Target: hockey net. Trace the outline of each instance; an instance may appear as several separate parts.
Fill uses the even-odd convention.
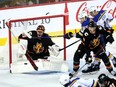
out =
[[[22,58],[17,57],[18,45],[18,37],[22,32],[23,34],[23,30],[26,30],[27,32],[32,30],[36,30],[37,26],[41,24],[45,26],[45,33],[49,34],[49,35],[54,37],[52,37],[53,43],[54,41],[56,45],[57,44],[60,48],[64,48],[66,46],[66,42],[64,38],[62,37],[58,37],[65,34],[66,30],[65,27],[66,29],[65,20],[65,15],[51,15],[53,16],[49,16],[37,17],[31,18],[17,19],[13,19],[12,21],[12,19],[7,22],[9,34],[8,38],[7,55],[4,55],[1,65],[3,65],[7,63],[8,64],[10,69],[11,69],[13,64],[16,66],[16,65],[20,63],[18,62],[23,62],[24,65],[26,65],[26,62],[23,61],[27,61],[27,58],[24,57]],[[61,60],[66,60],[66,49],[63,50],[59,52],[61,53],[56,57],[59,57],[63,59]]]

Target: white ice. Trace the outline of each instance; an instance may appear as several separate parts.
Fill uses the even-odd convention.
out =
[[[0,69],[0,87],[63,87],[59,82],[59,77],[63,74],[65,73],[62,72],[57,72],[43,71],[39,72],[41,71],[35,72],[37,71],[31,72],[30,72],[23,74],[12,74],[8,72],[10,71],[6,68],[4,69]],[[77,76],[77,77],[84,78],[88,79],[89,78],[97,79],[98,75],[102,73],[106,73],[109,76],[115,78],[114,76],[113,76],[106,70],[104,65],[103,64],[102,62],[101,67],[100,71],[99,71],[95,74],[82,74],[80,69]],[[77,48],[79,43],[74,44],[76,45],[71,46],[68,48],[67,49],[67,62],[69,63],[70,71],[72,71],[72,63],[74,52],[75,52]],[[112,45],[108,44],[107,46],[107,50],[111,52],[112,54],[116,56],[116,40]],[[67,45],[75,41],[76,40],[78,39],[72,38],[71,40],[67,40],[68,44]],[[81,59],[81,64],[80,64],[81,66],[80,67],[85,64],[84,61],[84,59]],[[115,39],[116,37],[116,32],[114,35]],[[116,67],[114,70],[116,71]],[[6,53],[3,54],[6,55]],[[83,70],[85,68],[84,66]],[[67,75],[68,73],[68,72],[66,73]]]

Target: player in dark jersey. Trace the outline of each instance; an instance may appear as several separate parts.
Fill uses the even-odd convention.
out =
[[[113,78],[111,78],[103,73],[99,75],[98,78],[98,82],[100,83],[101,87],[116,87],[116,80]]]
[[[110,21],[114,20],[113,19],[112,15],[108,13],[104,10],[100,10],[99,12],[95,6],[92,6],[89,8],[89,12],[92,17],[93,17],[93,21],[97,23],[97,25],[99,25],[103,27],[103,29],[107,31],[108,32],[112,32],[113,33],[111,34],[109,35],[105,35],[103,34],[101,38],[102,44],[104,48],[105,49],[106,49],[106,45],[109,41],[110,44],[113,43],[114,39],[112,34],[114,33],[113,32],[113,30],[110,24],[109,25]],[[99,58],[96,56],[94,61],[89,67],[93,68],[93,65],[94,66],[96,66],[94,68],[97,68],[95,69],[97,70],[93,69],[95,70],[93,71],[99,70],[100,69],[100,65],[101,61],[100,63],[100,58]],[[113,64],[115,68],[116,66],[116,57],[114,56],[112,56],[114,55],[109,52],[107,50],[106,53],[109,59],[111,59],[111,60]],[[90,72],[88,69],[88,68],[82,71],[82,72],[86,73]]]
[[[26,52],[31,56],[33,60],[37,60],[38,58],[42,59],[40,58],[45,59],[47,59],[50,55],[50,53],[48,49],[49,49],[49,46],[54,46],[55,45],[56,46],[54,42],[52,41],[50,36],[49,35],[45,33],[45,27],[43,25],[39,25],[36,30],[29,31],[28,33],[31,37],[32,38],[28,38],[27,35],[23,34],[22,33],[19,37],[19,40],[24,39],[28,41],[27,43],[28,43]]]
[[[116,76],[116,72],[114,71],[113,70],[112,66],[106,54],[103,46],[101,40],[101,35],[104,34],[111,34],[111,32],[108,32],[102,29],[102,27],[98,27],[92,20],[91,23],[90,21],[87,29],[84,29],[86,30],[82,33],[84,34],[80,33],[80,32],[73,35],[74,34],[70,32],[64,35],[65,38],[69,39],[74,36],[76,36],[76,38],[81,38],[82,40],[83,46],[79,47],[76,51],[74,55],[73,61],[74,59],[73,66],[74,73],[78,71],[80,62],[80,58],[82,58],[85,53],[90,53],[92,51],[94,54],[96,56],[100,58],[101,58],[105,65],[107,69],[112,75]]]

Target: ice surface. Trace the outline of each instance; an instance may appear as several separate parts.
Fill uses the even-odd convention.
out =
[[[63,87],[59,82],[59,80],[58,82],[60,76],[65,73],[62,72],[54,72],[46,71],[30,72],[23,74],[12,74],[8,72],[10,71],[6,68],[4,69],[0,69],[0,87]],[[112,76],[105,68],[102,62],[100,71],[96,72],[98,73],[92,74],[82,74],[80,69],[77,76],[79,77],[88,79],[89,78],[97,79],[98,75],[102,73],[106,73],[109,76],[114,78],[116,78]],[[68,49],[67,47],[67,62],[69,63],[70,71],[72,71],[72,62],[74,61],[72,61],[74,53],[77,48],[79,43],[78,43],[74,45],[69,47]],[[116,56],[116,40],[112,45],[108,44],[107,46],[107,50],[109,51]],[[67,40],[68,44],[67,45],[75,41],[77,39],[72,38],[71,40]],[[80,67],[85,64],[84,61],[84,59],[81,59],[81,65]],[[116,32],[114,35],[116,39]],[[84,66],[83,70],[85,68]],[[116,67],[115,70],[116,72]],[[5,53],[4,55],[6,55]],[[67,72],[66,74],[68,74]]]

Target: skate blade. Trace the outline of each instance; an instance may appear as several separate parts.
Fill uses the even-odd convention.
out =
[[[90,74],[93,75],[91,74],[96,74],[99,70],[90,72],[83,73],[82,71],[83,74],[88,74],[86,75]]]

